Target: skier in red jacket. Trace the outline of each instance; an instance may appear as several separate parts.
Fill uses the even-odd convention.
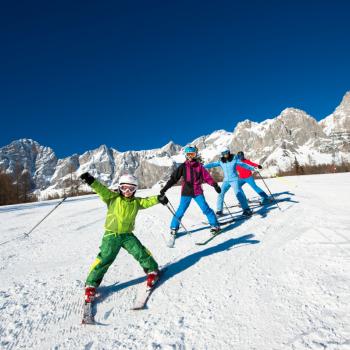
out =
[[[262,205],[266,204],[270,202],[268,195],[256,184],[254,179],[252,175],[252,171],[244,168],[238,165],[237,166],[236,170],[237,169],[239,176],[239,182],[240,186],[242,186],[246,183],[247,183],[251,186],[254,191],[258,193],[261,198],[261,203]],[[241,162],[245,163],[254,167],[259,167],[257,168],[262,169],[262,166],[249,160],[245,158],[244,153],[243,151],[238,151],[237,155]]]

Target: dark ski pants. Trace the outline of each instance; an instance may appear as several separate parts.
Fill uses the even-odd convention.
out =
[[[158,265],[150,253],[141,243],[133,233],[125,233],[119,234],[108,232],[106,232],[102,240],[99,253],[91,266],[86,282],[87,285],[98,287],[108,269],[114,261],[121,248],[123,248],[137,260],[146,273],[153,271],[158,269]]]

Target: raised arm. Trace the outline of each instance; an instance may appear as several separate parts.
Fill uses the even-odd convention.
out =
[[[246,169],[251,170],[249,171],[254,171],[255,169],[255,167],[254,167],[242,162],[243,161],[237,160],[236,162],[236,166],[237,165]]]
[[[151,197],[141,198],[137,198],[137,199],[139,206],[140,209],[145,209],[153,206],[159,203],[158,196],[149,196]]]
[[[211,162],[213,163],[209,163],[205,165],[204,164],[204,168],[209,169],[220,166],[220,162]]]
[[[94,190],[104,202],[108,205],[111,199],[117,197],[121,194],[112,191],[107,188],[107,187],[103,185],[90,174],[88,172],[81,174],[80,178]]]
[[[245,163],[254,167],[259,167],[259,164],[252,162],[251,160],[245,159],[244,162]]]

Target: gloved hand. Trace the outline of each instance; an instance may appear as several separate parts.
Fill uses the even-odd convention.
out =
[[[159,203],[160,203],[164,205],[168,204],[169,200],[168,199],[164,194],[161,194],[157,196]]]
[[[216,183],[215,183],[213,187],[214,187],[214,188],[217,193],[221,193],[221,189],[219,185]]]
[[[83,181],[89,185],[90,185],[94,182],[95,178],[88,172],[86,172],[82,174],[81,173],[80,177]]]
[[[258,169],[262,169],[262,166],[260,165],[258,165]]]

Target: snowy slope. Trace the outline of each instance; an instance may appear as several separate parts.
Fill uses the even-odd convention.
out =
[[[350,304],[349,286],[350,282],[350,207],[348,202],[349,174],[310,176],[268,179],[267,183],[279,199],[280,210],[274,205],[264,208],[256,208],[257,213],[251,219],[235,223],[206,246],[195,246],[195,242],[206,240],[209,234],[199,210],[193,202],[182,223],[193,232],[190,236],[183,235],[177,240],[175,249],[166,248],[165,241],[171,214],[161,204],[140,212],[135,233],[150,250],[161,265],[170,264],[163,282],[150,299],[147,311],[130,311],[143,279],[143,271],[131,257],[122,251],[106,275],[100,290],[101,295],[96,318],[103,326],[80,326],[84,278],[97,252],[103,229],[105,206],[96,196],[91,196],[69,199],[52,214],[29,238],[0,245],[0,346],[1,350],[20,349],[284,349],[350,349],[350,328],[349,324]],[[0,207],[0,243],[27,231],[51,209],[55,202],[43,202],[31,204]],[[169,199],[177,206],[179,198],[179,187],[169,189]],[[216,195],[212,188],[204,187],[210,205],[215,206]],[[140,196],[155,194],[154,190],[139,191]],[[226,201],[229,206],[235,202],[230,191]],[[248,197],[254,197],[253,193],[247,188]],[[238,207],[231,207],[233,213],[239,212]]]

